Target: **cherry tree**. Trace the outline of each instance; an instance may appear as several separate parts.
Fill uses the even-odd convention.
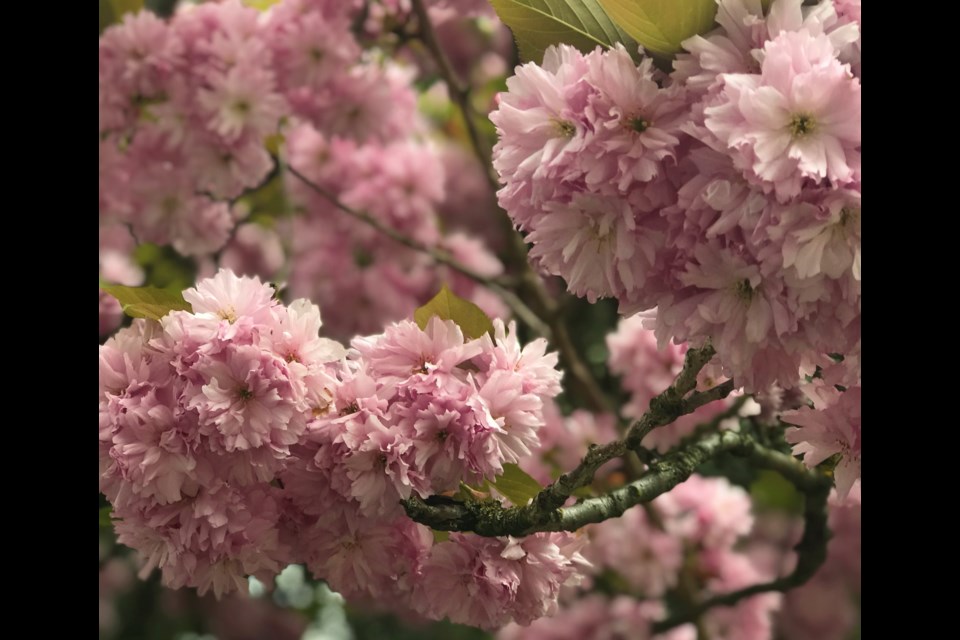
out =
[[[99,40],[100,289],[99,442],[101,526],[137,554],[142,579],[157,571],[164,586],[223,596],[271,583],[294,564],[357,607],[422,620],[447,620],[514,638],[844,638],[858,625],[861,462],[860,281],[860,0],[683,0],[492,0],[292,0],[227,2],[156,3],[136,12],[114,1]]]

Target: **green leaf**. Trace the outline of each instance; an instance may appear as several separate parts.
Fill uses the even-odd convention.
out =
[[[537,481],[515,464],[503,464],[503,474],[488,484],[507,498],[516,506],[523,506],[541,491],[542,487]]]
[[[119,301],[125,314],[135,318],[144,318],[159,320],[168,313],[175,310],[191,310],[191,306],[186,302],[179,290],[163,289],[152,287],[130,287],[118,285],[109,285],[101,283],[100,288]]]
[[[99,528],[108,528],[112,527],[112,508],[109,506],[107,506],[99,509]]]
[[[450,531],[440,531],[431,529],[435,543],[445,542],[449,539]]]
[[[99,32],[101,33],[110,25],[120,22],[126,13],[138,12],[144,8],[144,0],[99,0]]]
[[[512,30],[522,59],[526,61],[541,62],[547,46],[563,43],[571,45],[584,52],[592,51],[597,46],[610,47],[617,43],[622,43],[632,55],[636,55],[636,42],[622,29],[615,24],[595,0],[490,0],[500,19]]]
[[[671,56],[681,50],[681,42],[692,36],[708,31],[712,28],[717,8],[715,0],[599,0],[600,4],[614,22],[639,43],[649,52],[660,55]]]
[[[488,332],[492,337],[494,331],[492,322],[478,306],[455,295],[445,284],[439,293],[432,299],[414,312],[414,320],[421,329],[425,330],[431,317],[436,316],[444,320],[452,320],[456,323],[467,338],[476,339]]]
[[[784,510],[793,513],[802,513],[803,496],[790,482],[775,472],[767,470],[758,471],[757,479],[750,485],[750,493],[756,507],[761,510],[768,509]]]

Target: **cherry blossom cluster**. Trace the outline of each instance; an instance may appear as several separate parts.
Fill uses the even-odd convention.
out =
[[[571,292],[589,299],[614,296],[625,314],[655,309],[656,334],[662,345],[671,339],[699,346],[709,339],[717,350],[724,372],[752,391],[778,381],[785,388],[797,384],[801,367],[812,369],[825,354],[858,354],[860,335],[860,32],[858,2],[802,4],[800,0],[775,0],[765,16],[757,0],[720,0],[716,31],[688,39],[669,74],[659,71],[648,57],[637,64],[624,46],[583,54],[566,44],[547,49],[542,64],[529,63],[517,68],[491,117],[500,132],[493,163],[503,183],[499,201],[532,245],[530,256],[543,271],[564,277]]]
[[[373,50],[364,53],[350,30],[358,5],[327,0],[284,0],[262,13],[235,0],[183,7],[167,22],[143,11],[106,30],[100,42],[100,223],[104,227],[128,226],[137,241],[173,246],[179,253],[196,257],[201,274],[212,274],[214,251],[220,266],[263,277],[279,275],[290,250],[290,284],[295,295],[307,296],[328,308],[328,332],[340,338],[381,330],[384,324],[406,317],[446,282],[454,291],[479,303],[490,315],[504,315],[500,301],[462,276],[437,267],[429,257],[397,244],[345,215],[290,175],[285,185],[298,215],[273,229],[237,222],[247,216],[246,204],[230,202],[267,181],[275,165],[267,146],[286,136],[274,153],[348,203],[428,246],[442,250],[483,276],[497,277],[504,267],[476,238],[459,233],[442,234],[436,217],[446,198],[443,158],[451,152],[423,140],[430,127],[417,113],[416,68],[384,59]],[[101,292],[101,336],[113,330],[120,320],[119,308]],[[100,271],[102,279],[119,283],[115,268]],[[474,158],[464,176],[477,175]],[[113,245],[100,248],[117,254]]]
[[[538,534],[524,538],[484,538],[471,534],[452,534],[448,540],[434,544],[430,531],[406,518],[399,501],[414,494],[423,497],[457,490],[462,483],[477,486],[501,473],[504,464],[519,462],[539,446],[538,433],[544,425],[544,407],[561,389],[556,354],[547,354],[541,338],[521,348],[514,331],[495,319],[493,334],[467,340],[455,322],[432,317],[423,330],[411,321],[396,323],[380,335],[354,338],[350,354],[339,373],[330,411],[312,424],[291,465],[280,477],[292,507],[291,530],[299,551],[313,573],[350,598],[372,597],[379,603],[485,628],[497,628],[512,620],[527,623],[554,610],[561,585],[577,582],[585,562],[578,552],[583,541],[567,533]]]
[[[100,40],[100,219],[128,223],[139,241],[172,245],[183,255],[207,255],[223,246],[236,222],[228,201],[263,182],[275,166],[265,143],[289,119],[303,120],[356,139],[387,138],[406,132],[415,109],[415,96],[408,86],[409,78],[394,67],[364,57],[349,28],[352,8],[349,4],[320,0],[285,0],[264,13],[235,1],[184,6],[167,22],[146,11],[127,15],[122,23],[106,30]]]
[[[303,299],[280,305],[270,285],[223,270],[183,293],[193,311],[171,311],[159,321],[138,320],[100,346],[100,489],[111,502],[119,541],[141,553],[144,574],[158,567],[168,587],[192,586],[218,595],[245,587],[248,574],[268,579],[289,562],[303,562],[319,577],[346,595],[492,629],[514,620],[525,624],[554,610],[561,586],[575,584],[588,564],[578,552],[584,541],[568,533],[544,533],[520,539],[455,535],[435,545],[431,531],[407,518],[399,501],[414,494],[424,497],[460,489],[461,482],[481,486],[539,447],[538,432],[545,422],[543,406],[561,391],[556,354],[547,354],[543,338],[521,347],[514,328],[495,320],[493,332],[468,340],[453,321],[432,317],[424,329],[409,321],[392,325],[379,335],[355,338],[350,350],[320,336],[320,309]]]
[[[327,409],[332,379],[329,369],[344,351],[340,344],[319,337],[320,309],[302,299],[284,307],[273,299],[273,290],[257,280],[240,279],[225,270],[183,293],[194,311],[171,311],[161,322],[138,320],[100,347],[99,401],[100,490],[112,502],[119,542],[138,550],[144,559],[144,572],[160,567],[165,585],[193,586],[219,594],[246,586],[245,575],[271,576],[289,561],[287,550],[279,538],[280,495],[271,483],[286,464],[292,447],[302,438],[313,414]]]

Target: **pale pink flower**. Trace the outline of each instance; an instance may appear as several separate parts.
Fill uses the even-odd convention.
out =
[[[840,454],[840,460],[834,471],[837,490],[841,497],[847,496],[856,480],[860,478],[861,454],[861,386],[856,386],[841,392],[828,392],[814,398],[814,408],[807,407],[783,414],[782,419],[789,424],[795,424],[798,428],[787,429],[786,440],[794,445],[793,452],[797,455],[803,455],[805,465],[812,468],[833,455]]]
[[[194,288],[187,289],[183,293],[184,299],[191,304],[194,314],[203,317],[211,317],[226,321],[232,324],[242,317],[248,317],[259,323],[269,323],[272,319],[272,310],[278,304],[273,298],[274,291],[272,287],[262,283],[258,277],[251,278],[239,277],[225,269],[221,269],[214,277],[201,282]]]
[[[478,341],[465,341],[462,331],[455,322],[434,316],[429,319],[426,329],[422,330],[413,322],[407,321],[388,326],[382,335],[356,338],[351,344],[370,362],[372,370],[379,376],[392,377],[403,381],[413,375],[422,376],[426,380],[432,380],[440,376],[453,374],[457,366],[481,353],[482,343]]]
[[[333,589],[349,596],[357,596],[365,592],[375,597],[404,594],[420,574],[421,566],[433,543],[432,536],[427,528],[412,521],[404,516],[394,519],[367,519],[349,510],[339,517],[323,517],[318,520],[316,526],[307,533],[307,565],[317,578],[327,581]]]
[[[847,274],[859,281],[861,277],[861,201],[859,191],[844,190],[826,194],[821,203],[797,203],[782,215],[779,227],[770,233],[783,233],[783,263],[785,268],[794,267],[801,278],[811,278],[823,274],[832,279],[841,279]]]
[[[201,433],[210,437],[216,448],[229,452],[271,446],[277,455],[285,455],[288,446],[296,442],[305,427],[303,420],[303,389],[282,359],[263,351],[257,346],[231,346],[214,358],[202,358],[195,369],[203,385],[187,398],[187,407],[199,411]]]
[[[661,175],[661,162],[675,159],[675,147],[679,144],[680,126],[689,118],[688,105],[681,85],[676,84],[662,89],[653,75],[653,60],[647,57],[637,66],[625,48],[619,45],[600,56],[589,56],[590,69],[585,78],[597,90],[590,96],[586,113],[595,131],[583,153],[591,158],[585,182],[593,188],[612,180],[621,192],[625,192],[634,182],[648,182]]]

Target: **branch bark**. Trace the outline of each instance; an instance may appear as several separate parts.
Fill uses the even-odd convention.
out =
[[[799,576],[788,580],[804,582],[818,568],[825,556],[826,527],[825,500],[830,488],[829,479],[805,468],[802,463],[783,453],[762,447],[746,435],[731,431],[710,433],[673,451],[651,465],[650,470],[637,480],[601,496],[584,500],[568,507],[545,509],[534,500],[528,505],[505,508],[495,500],[433,504],[414,495],[402,503],[411,518],[436,530],[455,531],[471,531],[484,536],[523,536],[545,531],[574,531],[586,525],[618,517],[631,507],[651,501],[686,480],[703,463],[724,452],[746,457],[757,466],[777,471],[811,498],[808,510],[808,530],[797,549],[804,548],[806,560],[798,565]],[[786,578],[771,584],[779,586]]]

